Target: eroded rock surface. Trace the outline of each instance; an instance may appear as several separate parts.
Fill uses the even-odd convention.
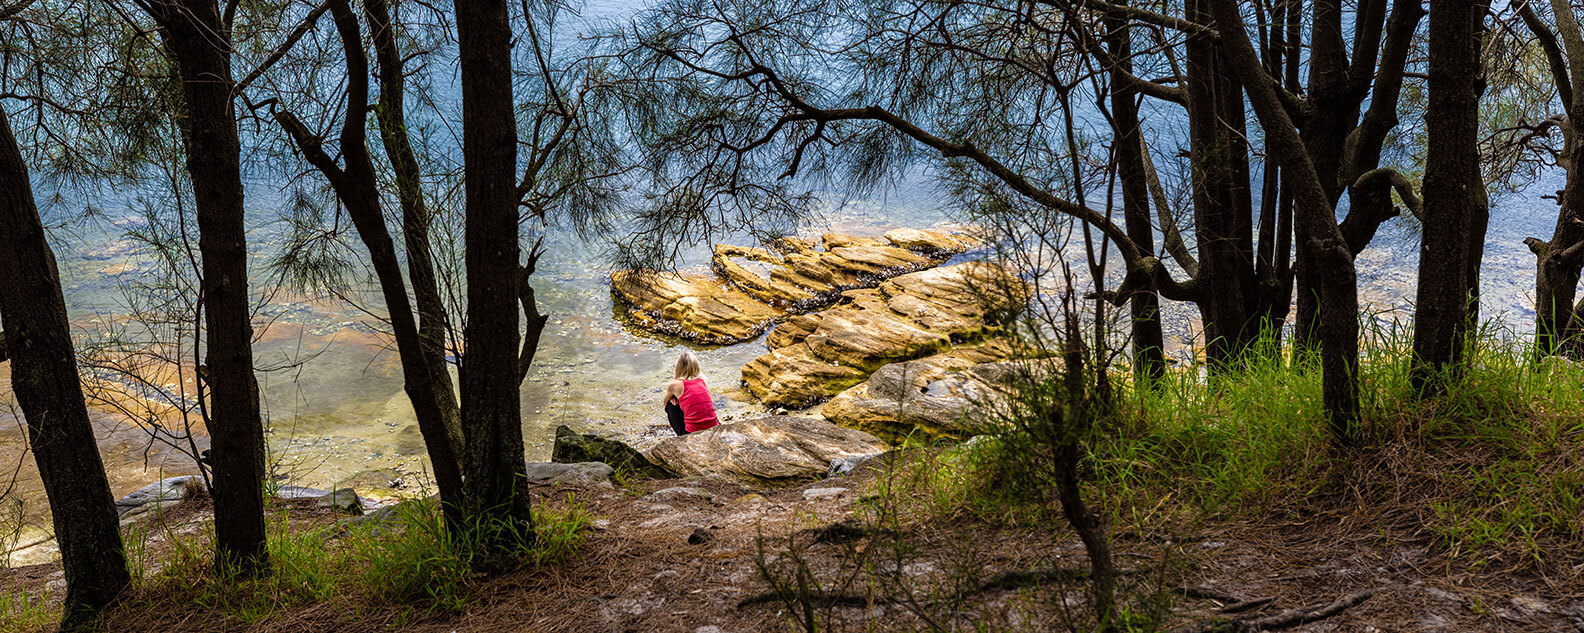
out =
[[[846,291],[840,304],[816,313],[791,317],[774,329],[766,341],[771,351],[742,367],[743,384],[767,406],[800,407],[822,401],[864,381],[870,374],[888,364],[942,353],[998,335],[1009,306],[1020,302],[1027,287],[1006,269],[995,264],[973,262],[905,274],[884,282],[875,288]],[[976,362],[1000,359],[992,356]]]
[[[773,245],[774,249],[721,244],[715,247],[711,265],[718,278],[698,274],[643,271],[620,271],[612,274],[612,291],[625,302],[635,326],[710,344],[729,344],[752,339],[789,314],[805,313],[829,305],[845,290],[874,287],[889,278],[935,266],[972,247],[977,242],[969,237],[940,230],[896,229],[879,239],[827,233],[818,241],[784,237]]]
[[[979,346],[963,348],[917,360],[886,365],[875,372],[864,382],[837,395],[821,409],[824,417],[843,426],[860,429],[894,442],[912,435],[927,440],[946,438],[961,439],[993,431],[991,417],[975,410],[976,406],[994,406],[1005,392],[1011,372],[1026,371],[1025,361],[1006,361],[1016,355],[1011,346],[1000,340]]]
[[[785,416],[768,416],[739,422],[723,424],[705,431],[664,439],[646,453],[650,460],[679,475],[686,477],[715,475],[750,486],[786,484],[825,476],[832,461],[884,451],[889,447],[876,437],[858,430],[843,428],[822,419]]]

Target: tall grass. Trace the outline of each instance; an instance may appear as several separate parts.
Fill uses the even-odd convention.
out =
[[[1584,366],[1562,358],[1533,362],[1522,338],[1492,327],[1481,328],[1468,347],[1466,368],[1447,378],[1445,392],[1428,398],[1414,391],[1407,378],[1412,359],[1408,327],[1387,323],[1366,331],[1361,351],[1362,425],[1357,449],[1339,452],[1331,446],[1321,412],[1320,373],[1285,354],[1250,363],[1209,378],[1196,371],[1176,371],[1156,390],[1124,389],[1120,416],[1091,446],[1097,485],[1113,512],[1137,514],[1139,508],[1159,507],[1168,496],[1214,517],[1241,518],[1312,510],[1348,489],[1354,503],[1399,509],[1416,516],[1454,556],[1490,547],[1513,548],[1542,561],[1549,546],[1584,543]]]
[[[1407,528],[1429,534],[1446,553],[1476,562],[1493,549],[1519,553],[1541,563],[1584,546],[1584,365],[1561,358],[1533,362],[1522,338],[1491,327],[1481,328],[1468,347],[1466,369],[1447,378],[1445,392],[1429,398],[1415,392],[1407,379],[1411,361],[1410,329],[1399,324],[1379,323],[1365,331],[1361,352],[1362,423],[1353,449],[1337,449],[1322,418],[1320,370],[1269,339],[1260,345],[1280,351],[1212,375],[1197,366],[1179,367],[1153,389],[1138,389],[1124,378],[1116,384],[1116,411],[1086,440],[1090,496],[1116,523],[1142,527],[1172,520],[1265,520],[1325,512],[1409,519]],[[1053,521],[1048,483],[1015,468],[1014,443],[987,438],[968,447],[948,450],[914,462],[908,473],[883,480],[881,494],[901,493],[921,510],[937,515],[966,515],[1003,526]]]

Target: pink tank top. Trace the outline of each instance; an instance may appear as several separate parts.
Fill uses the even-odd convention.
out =
[[[678,399],[678,405],[682,410],[686,430],[690,433],[704,430],[717,426],[718,422],[711,396],[703,379],[699,378],[683,381],[684,392]]]

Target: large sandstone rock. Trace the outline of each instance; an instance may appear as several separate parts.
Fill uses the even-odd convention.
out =
[[[564,425],[557,427],[552,452],[551,462],[563,463],[602,462],[619,471],[625,471],[639,477],[662,478],[669,477],[670,473],[650,462],[642,453],[622,442],[593,435],[579,434]]]
[[[751,339],[760,334],[785,312],[706,276],[690,274],[643,271],[619,271],[612,274],[612,289],[629,304],[628,314],[635,324],[645,329],[712,344],[729,344]]]
[[[819,402],[863,381],[870,373],[886,365],[937,354],[999,334],[1009,306],[1019,304],[1027,291],[1025,283],[1001,266],[978,261],[906,274],[889,280],[872,289],[844,291],[842,303],[827,310],[788,318],[766,340],[772,351],[744,365],[741,376],[749,391],[769,406],[801,407]]]
[[[891,277],[935,266],[975,245],[974,239],[938,230],[897,229],[880,238],[857,237],[827,232],[819,242],[797,238],[782,238],[771,245],[773,249],[716,244],[710,265],[719,280],[704,275],[645,271],[622,271],[612,274],[612,289],[629,307],[628,314],[639,327],[711,344],[729,344],[754,338],[783,316],[802,313],[828,306],[845,290],[873,287]]]
[[[889,447],[881,440],[861,431],[843,428],[821,419],[784,416],[767,416],[718,426],[705,431],[664,439],[647,452],[650,460],[681,476],[717,475],[750,486],[792,483],[825,476],[832,461],[884,451]]]
[[[978,346],[963,348],[917,360],[890,364],[874,372],[866,381],[840,393],[822,408],[823,415],[837,424],[866,431],[893,442],[912,436],[919,439],[963,438],[993,431],[988,416],[974,414],[976,405],[994,405],[1005,391],[1007,372],[1021,369],[1022,361],[1005,361],[1018,355],[1013,347],[1001,339]]]

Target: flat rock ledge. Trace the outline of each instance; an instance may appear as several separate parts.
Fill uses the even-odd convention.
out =
[[[845,291],[838,305],[818,312],[790,317],[766,337],[770,352],[747,363],[740,372],[744,386],[765,405],[798,409],[818,403],[864,381],[873,372],[889,364],[931,356],[967,346],[982,347],[979,354],[964,352],[965,359],[981,362],[1011,357],[1009,347],[985,347],[982,342],[1003,335],[1003,322],[1026,297],[1027,284],[1002,266],[977,261],[903,274],[873,288]]]
[[[822,419],[786,416],[767,416],[717,426],[708,430],[663,440],[647,451],[647,459],[682,477],[716,476],[752,487],[794,484],[826,476],[834,461],[871,455],[889,449],[886,443],[865,432],[840,427]]]
[[[634,326],[706,344],[730,344],[753,339],[767,330],[779,319],[816,310],[836,301],[844,290],[873,287],[891,277],[936,266],[979,243],[970,237],[941,230],[895,229],[876,239],[827,232],[819,241],[785,237],[771,245],[772,249],[721,244],[715,247],[710,266],[716,275],[635,270],[617,271],[611,275],[612,292],[627,308],[627,314]]]

